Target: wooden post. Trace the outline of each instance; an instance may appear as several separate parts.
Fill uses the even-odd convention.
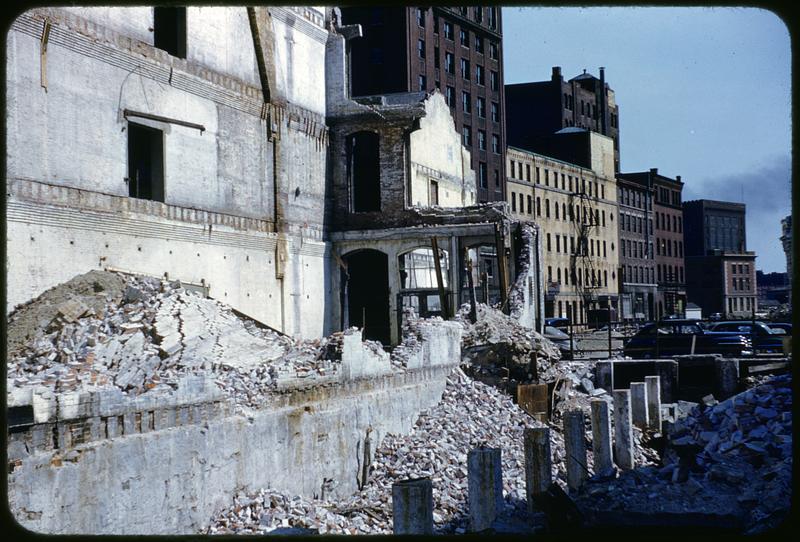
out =
[[[505,257],[504,237],[501,228],[501,224],[495,224],[496,249],[498,265],[498,270],[500,282],[500,286],[501,306],[504,312],[508,313],[507,299],[508,289],[507,263]]]
[[[432,237],[431,242],[434,254],[435,269],[439,294],[442,316],[445,320],[449,318],[449,313],[446,296],[443,283],[443,279],[439,254],[438,242],[436,237]]]
[[[466,265],[468,281],[468,285],[470,300],[470,310],[469,317],[471,322],[474,323],[477,321],[477,306],[475,287],[473,277],[473,268],[471,260],[469,256],[469,249],[464,247],[464,256],[466,260]]]

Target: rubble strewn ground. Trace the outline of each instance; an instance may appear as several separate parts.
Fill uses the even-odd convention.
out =
[[[547,379],[555,374],[556,370],[555,366],[561,357],[559,350],[553,343],[535,331],[524,326],[498,309],[479,303],[477,307],[477,322],[473,323],[469,321],[469,305],[463,305],[455,317],[464,327],[462,338],[462,357],[465,362],[472,364],[475,371],[489,375],[496,373],[498,368],[505,368],[511,377],[523,381],[528,381],[535,376],[532,371],[531,363],[535,361],[539,379]]]
[[[271,490],[235,497],[232,505],[217,515],[208,531],[212,533],[258,533],[284,527],[318,528],[320,533],[387,534],[392,532],[391,484],[409,478],[430,476],[433,484],[434,516],[435,527],[439,533],[464,533],[466,528],[467,454],[470,449],[482,445],[502,448],[504,494],[506,501],[505,517],[509,521],[525,519],[525,488],[523,434],[525,428],[541,426],[512,402],[510,398],[492,387],[473,380],[458,369],[450,375],[441,403],[420,416],[411,434],[405,436],[387,435],[376,451],[368,482],[362,490],[351,498],[338,501],[292,498]],[[560,434],[554,433],[553,454],[561,482],[565,484],[563,442]]]
[[[181,377],[190,374],[210,374],[221,388],[234,399],[238,409],[258,407],[261,394],[272,392],[281,377],[302,378],[334,374],[340,366],[342,332],[317,340],[295,340],[234,314],[228,306],[186,289],[178,282],[92,270],[52,289],[12,312],[8,319],[9,354],[7,368],[8,389],[39,386],[60,392],[114,385],[131,396],[166,387],[174,388]]]
[[[676,421],[669,433],[669,443],[661,467],[652,466],[625,473],[616,480],[588,484],[580,501],[583,505],[599,510],[614,510],[647,514],[662,513],[684,514],[690,512],[735,519],[747,533],[762,532],[780,524],[787,515],[791,499],[792,439],[792,406],[791,375],[783,375],[712,406],[697,405],[687,416]]]

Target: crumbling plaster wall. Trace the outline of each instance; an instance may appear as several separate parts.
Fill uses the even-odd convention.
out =
[[[211,295],[280,330],[311,337],[330,333],[327,244],[323,240],[326,175],[325,91],[302,95],[304,88],[315,87],[324,73],[325,36],[321,12],[305,8],[274,8],[273,26],[284,42],[291,38],[294,57],[279,47],[274,61],[279,67],[289,62],[306,62],[290,87],[282,86],[277,105],[263,103],[246,8],[188,8],[188,60],[175,58],[151,45],[152,8],[49,8],[28,11],[17,19],[8,34],[7,167],[9,209],[7,238],[9,295],[6,311],[51,287],[90,269],[108,267],[211,284]],[[127,122],[121,115],[125,108],[205,125],[205,130],[131,117],[131,121],[164,130],[165,204],[127,197]],[[47,90],[40,79],[40,37],[45,16],[52,24],[47,51]],[[275,259],[282,258],[282,273],[276,273]],[[274,234],[279,213],[281,232]]]
[[[438,205],[442,207],[459,207],[475,204],[475,172],[471,168],[470,152],[462,147],[460,134],[456,131],[450,109],[441,93],[435,91],[425,102],[425,116],[419,120],[419,129],[410,133],[410,204],[416,206],[430,206],[430,180],[438,181]]]

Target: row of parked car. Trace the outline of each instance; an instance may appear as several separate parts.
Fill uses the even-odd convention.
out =
[[[759,353],[781,353],[783,349],[783,338],[792,334],[792,325],[788,323],[766,323],[752,320],[707,322],[685,319],[667,319],[660,321],[646,324],[624,343],[623,355],[635,358],[646,358],[667,357],[675,355],[716,353],[731,357],[750,356]],[[561,330],[570,323],[564,319],[549,319],[546,323],[544,336],[555,342],[563,352],[569,348],[569,336]]]

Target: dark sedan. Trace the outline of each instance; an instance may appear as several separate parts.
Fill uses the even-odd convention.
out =
[[[693,354],[705,354],[716,353],[731,357],[745,356],[752,355],[752,343],[746,334],[734,332],[721,332],[705,330],[695,321],[687,320],[667,320],[657,323],[647,324],[625,343],[623,354],[635,358],[645,358],[668,357],[676,355]]]
[[[743,334],[751,338],[756,353],[779,353],[783,351],[783,339],[785,333],[777,332],[773,330],[763,322],[757,321],[724,321],[713,324],[710,328],[714,332],[734,332]]]

